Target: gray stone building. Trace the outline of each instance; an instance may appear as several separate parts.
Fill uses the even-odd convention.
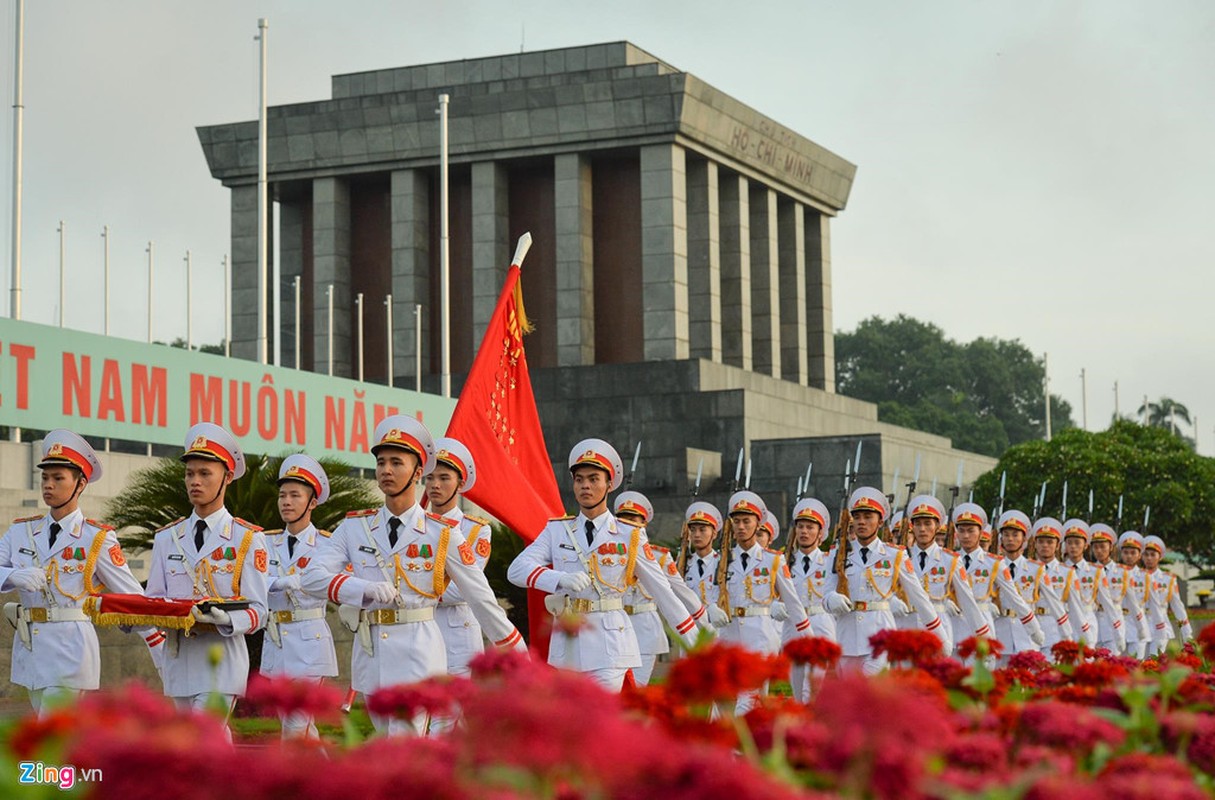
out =
[[[268,176],[279,217],[277,237],[283,278],[282,330],[270,334],[288,364],[295,353],[293,280],[301,278],[302,367],[327,369],[329,292],[336,308],[332,336],[335,374],[351,376],[357,363],[354,296],[364,296],[365,379],[384,382],[388,373],[385,298],[393,298],[393,382],[414,389],[414,305],[423,307],[423,388],[435,388],[439,369],[438,95],[449,94],[451,355],[452,373],[466,372],[488,321],[517,237],[529,230],[536,241],[522,271],[526,306],[538,329],[525,342],[550,453],[558,465],[577,438],[600,434],[625,451],[645,442],[636,485],[670,508],[681,507],[698,465],[706,461],[706,492],[724,492],[737,452],[744,445],[753,460],[753,484],[784,504],[807,460],[817,461],[811,489],[834,498],[850,442],[870,438],[862,477],[878,482],[923,451],[927,470],[951,481],[960,455],[970,481],[992,460],[953,452],[946,439],[877,423],[875,406],[835,394],[829,221],[846,207],[856,166],[741,102],[625,41],[333,76],[331,99],[270,108],[268,119]],[[231,190],[233,354],[254,358],[256,341],[257,123],[200,126],[198,134],[212,174]]]

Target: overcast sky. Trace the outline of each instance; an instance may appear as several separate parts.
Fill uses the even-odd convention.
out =
[[[959,341],[983,335],[1019,339],[1036,353],[1049,352],[1052,389],[1070,401],[1081,419],[1081,368],[1087,369],[1089,429],[1104,428],[1113,412],[1116,380],[1124,414],[1148,397],[1172,396],[1198,415],[1200,452],[1215,454],[1215,287],[1215,4],[1194,0],[1154,4],[1108,0],[987,2],[714,2],[466,2],[303,2],[120,0],[33,0],[26,5],[23,318],[58,322],[59,219],[65,220],[69,327],[102,331],[102,225],[111,226],[112,334],[139,339],[146,337],[147,242],[155,241],[156,339],[185,336],[185,252],[193,253],[195,342],[222,338],[222,258],[229,248],[229,193],[208,175],[194,126],[257,118],[257,18],[270,19],[270,104],[327,99],[333,74],[625,39],[726,92],[859,166],[849,205],[833,223],[835,325],[845,331],[874,313],[931,319]],[[0,130],[4,309],[8,308],[11,262],[12,110]],[[12,106],[14,0],[3,0],[0,80]]]

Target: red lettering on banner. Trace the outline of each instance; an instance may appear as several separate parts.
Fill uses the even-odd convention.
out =
[[[36,352],[34,346],[9,343],[9,354],[17,359],[16,370],[16,378],[17,408],[22,410],[29,409],[29,363],[35,356]]]
[[[345,400],[327,396],[325,408],[325,447],[328,449],[345,450]]]
[[[363,453],[369,452],[368,430],[366,416],[366,409],[364,401],[365,391],[354,390],[355,398],[352,413],[352,418],[350,442],[349,448],[352,452],[356,450]]]
[[[205,376],[195,373],[190,374],[190,387],[191,405],[190,424],[194,425],[200,422],[211,422],[219,425],[223,425],[222,404],[222,379],[218,377]]]
[[[289,389],[284,392],[284,431],[286,443],[293,443],[301,445],[306,445],[306,426],[305,422],[306,406],[306,395],[300,394],[297,401],[297,396],[295,392]]]
[[[113,359],[105,359],[103,363],[102,379],[98,410],[98,420],[104,420],[112,416],[116,422],[125,422],[125,411],[123,405],[123,397],[121,380],[117,361]]]
[[[84,418],[91,417],[91,359],[88,355],[80,356],[79,369],[74,354],[65,351],[62,356],[62,415],[71,416],[75,413]],[[75,402],[75,410],[73,410],[73,398]]]
[[[259,435],[267,441],[275,439],[278,431],[278,397],[273,384],[273,377],[269,374],[265,374],[262,379],[262,385],[257,392],[257,427]]]
[[[250,430],[251,422],[250,406],[251,402],[251,385],[246,381],[229,380],[229,401],[228,408],[230,424],[229,431],[238,437],[246,436]]]
[[[386,406],[379,404],[374,404],[374,419],[373,428],[387,417],[399,414],[399,408],[392,406]]]
[[[146,424],[166,427],[167,403],[167,370],[162,367],[152,367],[149,374],[149,368],[142,364],[131,364],[132,380],[132,423],[141,424],[146,420]]]

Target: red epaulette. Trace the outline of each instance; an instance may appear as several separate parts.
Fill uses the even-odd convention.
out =
[[[317,529],[317,534],[324,537],[328,538],[332,536],[332,532],[325,530]]]
[[[487,519],[467,514],[465,514],[465,519],[470,520],[475,523],[485,526],[492,526],[492,523]]]
[[[113,526],[90,518],[86,518],[85,522],[100,530],[111,531],[115,530]]]
[[[347,512],[346,518],[359,518],[376,514],[379,510],[377,507],[372,509],[358,510]]]
[[[765,552],[776,555],[783,555],[785,550],[780,549],[764,548]]]
[[[187,518],[183,517],[179,517],[179,518],[157,529],[156,533],[173,527],[184,521]]]
[[[458,525],[457,521],[429,512],[425,512],[426,517],[432,520],[449,527],[453,527]]]
[[[278,535],[284,533],[284,529],[267,529],[262,532],[267,536],[273,536]]]
[[[573,519],[577,516],[572,514],[568,514],[563,516],[550,518],[548,522],[563,521]]]
[[[38,515],[22,518],[14,519],[12,524],[18,524],[30,522],[37,520],[42,519],[44,515]]]
[[[261,527],[246,521],[240,518],[233,517],[233,521],[241,525],[247,529],[256,532],[260,532],[263,530]]]

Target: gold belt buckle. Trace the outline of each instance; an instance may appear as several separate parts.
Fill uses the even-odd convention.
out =
[[[632,615],[634,614],[634,606],[630,605],[623,605],[623,609],[627,614]]]
[[[372,624],[395,624],[397,620],[395,609],[376,609],[371,612],[371,619],[368,621]]]
[[[867,601],[854,601],[854,611],[867,611],[869,605]]]
[[[29,609],[30,613],[30,622],[35,623],[45,623],[49,621],[49,610],[44,607],[35,607]]]
[[[1047,610],[1042,607],[1037,607],[1035,610],[1036,614],[1044,616],[1047,614]]]
[[[571,601],[571,610],[576,613],[589,613],[592,609],[592,601],[587,599],[579,598],[573,598]]]
[[[747,616],[747,607],[736,607],[734,610],[734,615],[738,617],[743,617]]]
[[[197,635],[203,633],[214,633],[218,631],[216,625],[209,623],[196,623],[191,628],[187,635]]]
[[[295,619],[292,611],[275,611],[274,616],[275,622],[279,624],[290,623]]]

